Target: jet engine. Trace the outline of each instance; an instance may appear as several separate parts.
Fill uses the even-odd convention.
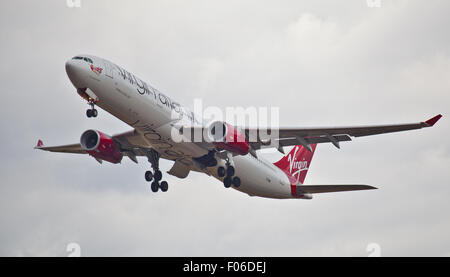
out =
[[[123,155],[120,150],[120,149],[110,136],[95,130],[86,130],[82,135],[80,139],[80,143],[82,148],[90,155],[98,159],[107,161],[115,164],[119,163],[122,159]]]
[[[249,143],[243,134],[238,130],[229,124],[224,122],[216,121],[209,125],[208,130],[208,134],[209,138],[216,147],[220,149],[229,151],[235,154],[241,155],[245,155],[249,153],[250,149]]]

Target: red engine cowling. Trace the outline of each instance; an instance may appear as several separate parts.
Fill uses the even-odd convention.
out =
[[[209,127],[208,132],[209,137],[215,146],[220,149],[226,150],[239,155],[244,155],[248,154],[250,150],[250,146],[247,140],[244,135],[235,128],[228,123],[222,122],[217,121],[212,123]]]
[[[80,139],[80,143],[83,149],[87,151],[88,154],[96,158],[110,162],[116,164],[121,161],[123,156],[119,148],[112,139],[111,137],[98,131],[94,130],[86,130],[82,135]]]

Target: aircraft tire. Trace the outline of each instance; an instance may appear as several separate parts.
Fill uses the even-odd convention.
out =
[[[153,173],[150,171],[146,171],[145,174],[145,179],[148,183],[149,182],[153,180]]]
[[[225,168],[221,166],[219,168],[218,166],[217,172],[219,177],[221,178],[225,176],[226,174]]]
[[[151,184],[151,188],[152,192],[156,193],[156,191],[157,193],[159,189],[159,185],[157,181],[153,181]]]
[[[232,176],[235,174],[235,168],[231,165],[229,166],[228,166],[226,170],[227,176],[231,177]]]
[[[241,185],[241,181],[239,177],[235,176],[234,178],[233,176],[232,182],[233,186],[237,188]]]
[[[160,185],[160,188],[162,192],[167,192],[168,190],[168,183],[166,181],[162,181]]]
[[[232,183],[232,181],[231,177],[227,176],[226,178],[225,176],[223,183],[224,183],[224,187],[226,188],[230,188]]]
[[[162,172],[160,170],[156,170],[154,174],[154,176],[153,176],[156,181],[160,181],[162,178]]]

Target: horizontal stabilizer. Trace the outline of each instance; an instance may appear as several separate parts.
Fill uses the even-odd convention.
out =
[[[378,188],[367,185],[300,185],[298,186],[297,187],[297,192],[302,193],[313,193],[311,194],[317,193],[338,192],[348,191],[365,190],[369,190],[376,189]]]

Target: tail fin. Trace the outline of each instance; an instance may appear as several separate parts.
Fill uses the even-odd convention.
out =
[[[299,183],[303,184],[310,166],[312,158],[314,154],[317,144],[310,144],[311,150],[310,151],[301,145],[294,146],[294,147],[290,152],[277,162],[273,164],[286,173],[290,178],[291,182]]]

